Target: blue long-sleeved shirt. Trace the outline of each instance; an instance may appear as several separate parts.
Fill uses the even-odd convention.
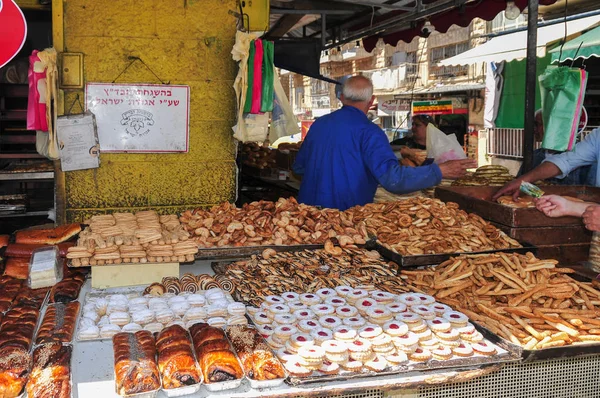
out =
[[[557,178],[564,178],[573,170],[583,166],[590,165],[591,167],[588,177],[588,182],[598,187],[600,186],[600,164],[598,161],[600,157],[600,129],[596,128],[583,140],[574,146],[572,151],[566,152],[559,154],[547,156],[543,162],[550,162],[554,164],[560,169],[561,173]]]
[[[312,125],[296,159],[294,166],[294,172],[303,176],[298,199],[301,203],[344,210],[354,206],[372,202],[379,183],[389,191],[395,193],[407,193],[430,187],[439,183],[442,176],[439,167],[434,164],[415,168],[399,166],[398,162],[383,131],[369,120],[362,111],[351,106],[345,106],[339,110],[318,119]]]

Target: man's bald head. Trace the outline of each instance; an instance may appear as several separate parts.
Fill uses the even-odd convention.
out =
[[[374,99],[373,96],[373,86],[371,81],[367,78],[361,75],[351,77],[344,82],[342,90],[342,95],[341,100],[344,105],[350,105],[362,110],[366,113],[370,107]]]

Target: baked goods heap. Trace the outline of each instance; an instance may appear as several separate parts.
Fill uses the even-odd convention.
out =
[[[37,347],[33,354],[33,366],[27,387],[27,393],[29,397],[67,398],[71,398],[71,378],[70,365],[72,350],[71,346],[58,343],[49,343]]]
[[[462,256],[451,259],[434,268],[401,271],[401,279],[414,290],[433,295],[439,300],[466,314],[472,319],[513,343],[521,345],[527,349],[541,349],[585,342],[600,342],[600,308],[600,293],[597,282],[581,282],[568,276],[574,270],[558,267],[556,260],[539,260],[532,254],[499,253],[485,256]]]
[[[190,235],[181,226],[176,215],[159,215],[154,211],[149,210],[135,213],[118,213],[94,216],[85,222],[88,226],[80,233],[76,246],[69,248],[67,258],[71,259],[73,266],[101,265],[109,264],[159,262],[178,262],[193,261],[198,249],[194,242],[189,239]]]
[[[36,341],[37,345],[55,342],[62,343],[70,343],[72,339],[73,333],[75,328],[80,306],[79,302],[75,301],[67,304],[58,303],[47,306],[45,314],[37,334]]]
[[[468,252],[503,249],[521,247],[519,243],[474,213],[469,214],[459,208],[458,204],[451,202],[445,203],[437,199],[419,198],[412,198],[401,201],[384,204],[370,204],[360,207],[355,207],[348,210],[353,212],[353,220],[358,223],[359,228],[365,235],[376,236],[378,241],[391,250],[403,255],[415,255],[445,253]]]
[[[185,229],[194,235],[194,239],[201,248],[241,246],[323,244],[328,238],[336,237],[342,246],[365,243],[364,237],[357,229],[347,214],[336,209],[322,209],[298,203],[294,198],[285,199],[281,198],[276,202],[262,201],[245,204],[241,209],[228,202],[213,207],[209,210],[199,209],[182,213],[180,219]]]
[[[306,250],[295,252],[276,252],[272,249],[266,249],[261,255],[253,256],[250,260],[238,261],[229,265],[225,274],[235,286],[236,299],[257,306],[261,304],[265,297],[291,291],[301,292],[312,291],[327,287],[334,287],[338,285],[369,286],[382,290],[395,292],[406,291],[398,279],[389,277],[396,275],[393,269],[382,258],[377,252],[358,249],[343,248],[326,245],[326,249],[312,250]]]
[[[159,372],[156,360],[156,350],[154,338],[150,331],[142,330],[135,333],[118,333],[112,337],[113,345],[116,391],[122,396],[147,392],[158,390],[161,386]]]
[[[214,277],[207,274],[194,275],[190,273],[186,273],[181,278],[173,277],[164,277],[160,283],[153,283],[145,289],[144,294],[151,294],[156,296],[160,296],[166,293],[178,294],[182,292],[195,293],[199,291],[212,289],[215,288],[220,288],[226,292],[233,293],[235,289],[233,284],[225,275],[218,275]]]
[[[245,373],[248,378],[259,381],[278,379],[287,377],[280,361],[274,355],[258,331],[252,327],[245,325],[236,325],[227,328],[226,334],[230,341],[242,364]]]
[[[452,183],[453,186],[502,186],[516,177],[512,175],[506,167],[499,165],[485,165],[476,169],[475,173],[469,173],[467,176],[459,178]]]
[[[334,289],[326,288],[310,293],[287,292],[279,296],[267,296],[260,307],[248,308],[251,318],[269,345],[284,363],[291,376],[308,377],[316,371],[320,374],[336,374],[342,370],[357,372],[364,370],[379,372],[400,365],[412,365],[435,359],[439,361],[477,356],[491,356],[498,353],[498,348],[484,338],[469,321],[467,316],[435,301],[433,297],[424,294],[410,293],[395,295],[384,291],[357,289],[347,286],[339,286]]]
[[[156,342],[158,365],[162,381],[162,388],[168,390],[183,387],[200,383],[202,381],[200,372],[193,354],[192,344],[187,331],[179,325],[173,325],[162,330],[157,337]]]
[[[221,327],[227,325],[248,323],[245,316],[246,310],[244,304],[235,302],[229,294],[218,288],[213,288],[204,292],[198,293],[183,292],[178,295],[171,293],[166,293],[160,296],[145,294],[141,292],[127,294],[87,294],[80,321],[78,336],[78,340],[88,340],[109,338],[120,332],[134,332],[144,329],[156,334],[171,325],[178,325],[188,329],[194,324],[200,322],[206,322],[212,325]]]
[[[261,169],[266,169],[275,167],[276,163],[276,151],[271,149],[267,146],[262,146],[254,142],[247,142],[242,145],[241,152],[241,156],[243,159],[243,164],[249,166]]]
[[[244,375],[238,359],[232,350],[229,342],[226,338],[224,331],[220,328],[214,327],[204,323],[197,323],[190,328],[190,333],[197,358],[204,378],[204,382],[208,384],[242,379]]]

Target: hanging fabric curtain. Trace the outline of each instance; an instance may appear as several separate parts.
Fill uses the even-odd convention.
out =
[[[252,97],[254,82],[254,70],[256,47],[256,40],[253,40],[250,44],[249,56],[247,65],[248,71],[247,85],[247,89],[246,98],[244,106],[244,113],[250,113],[252,106]]]
[[[262,66],[262,95],[260,112],[270,112],[273,110],[274,88],[274,63],[273,65],[274,57],[274,43],[269,41],[263,41],[263,50],[264,50]]]
[[[252,96],[251,113],[254,114],[260,113],[262,93],[262,78],[263,56],[263,44],[262,40],[258,39],[255,42],[256,51],[255,52],[253,69],[254,75],[253,79]]]

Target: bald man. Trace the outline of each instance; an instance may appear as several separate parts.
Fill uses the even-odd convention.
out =
[[[367,113],[374,101],[372,81],[362,76],[353,76],[344,83],[341,99],[343,107],[335,112],[317,119],[311,127],[298,154],[294,167],[294,172],[303,176],[298,199],[301,203],[344,210],[354,206],[372,202],[378,185],[382,185],[388,191],[398,194],[413,192],[439,184],[442,178],[457,178],[465,174],[467,168],[476,167],[476,161],[467,159],[451,161],[439,165],[435,164],[413,168],[401,166],[391,148],[384,132],[377,126],[368,120]]]

